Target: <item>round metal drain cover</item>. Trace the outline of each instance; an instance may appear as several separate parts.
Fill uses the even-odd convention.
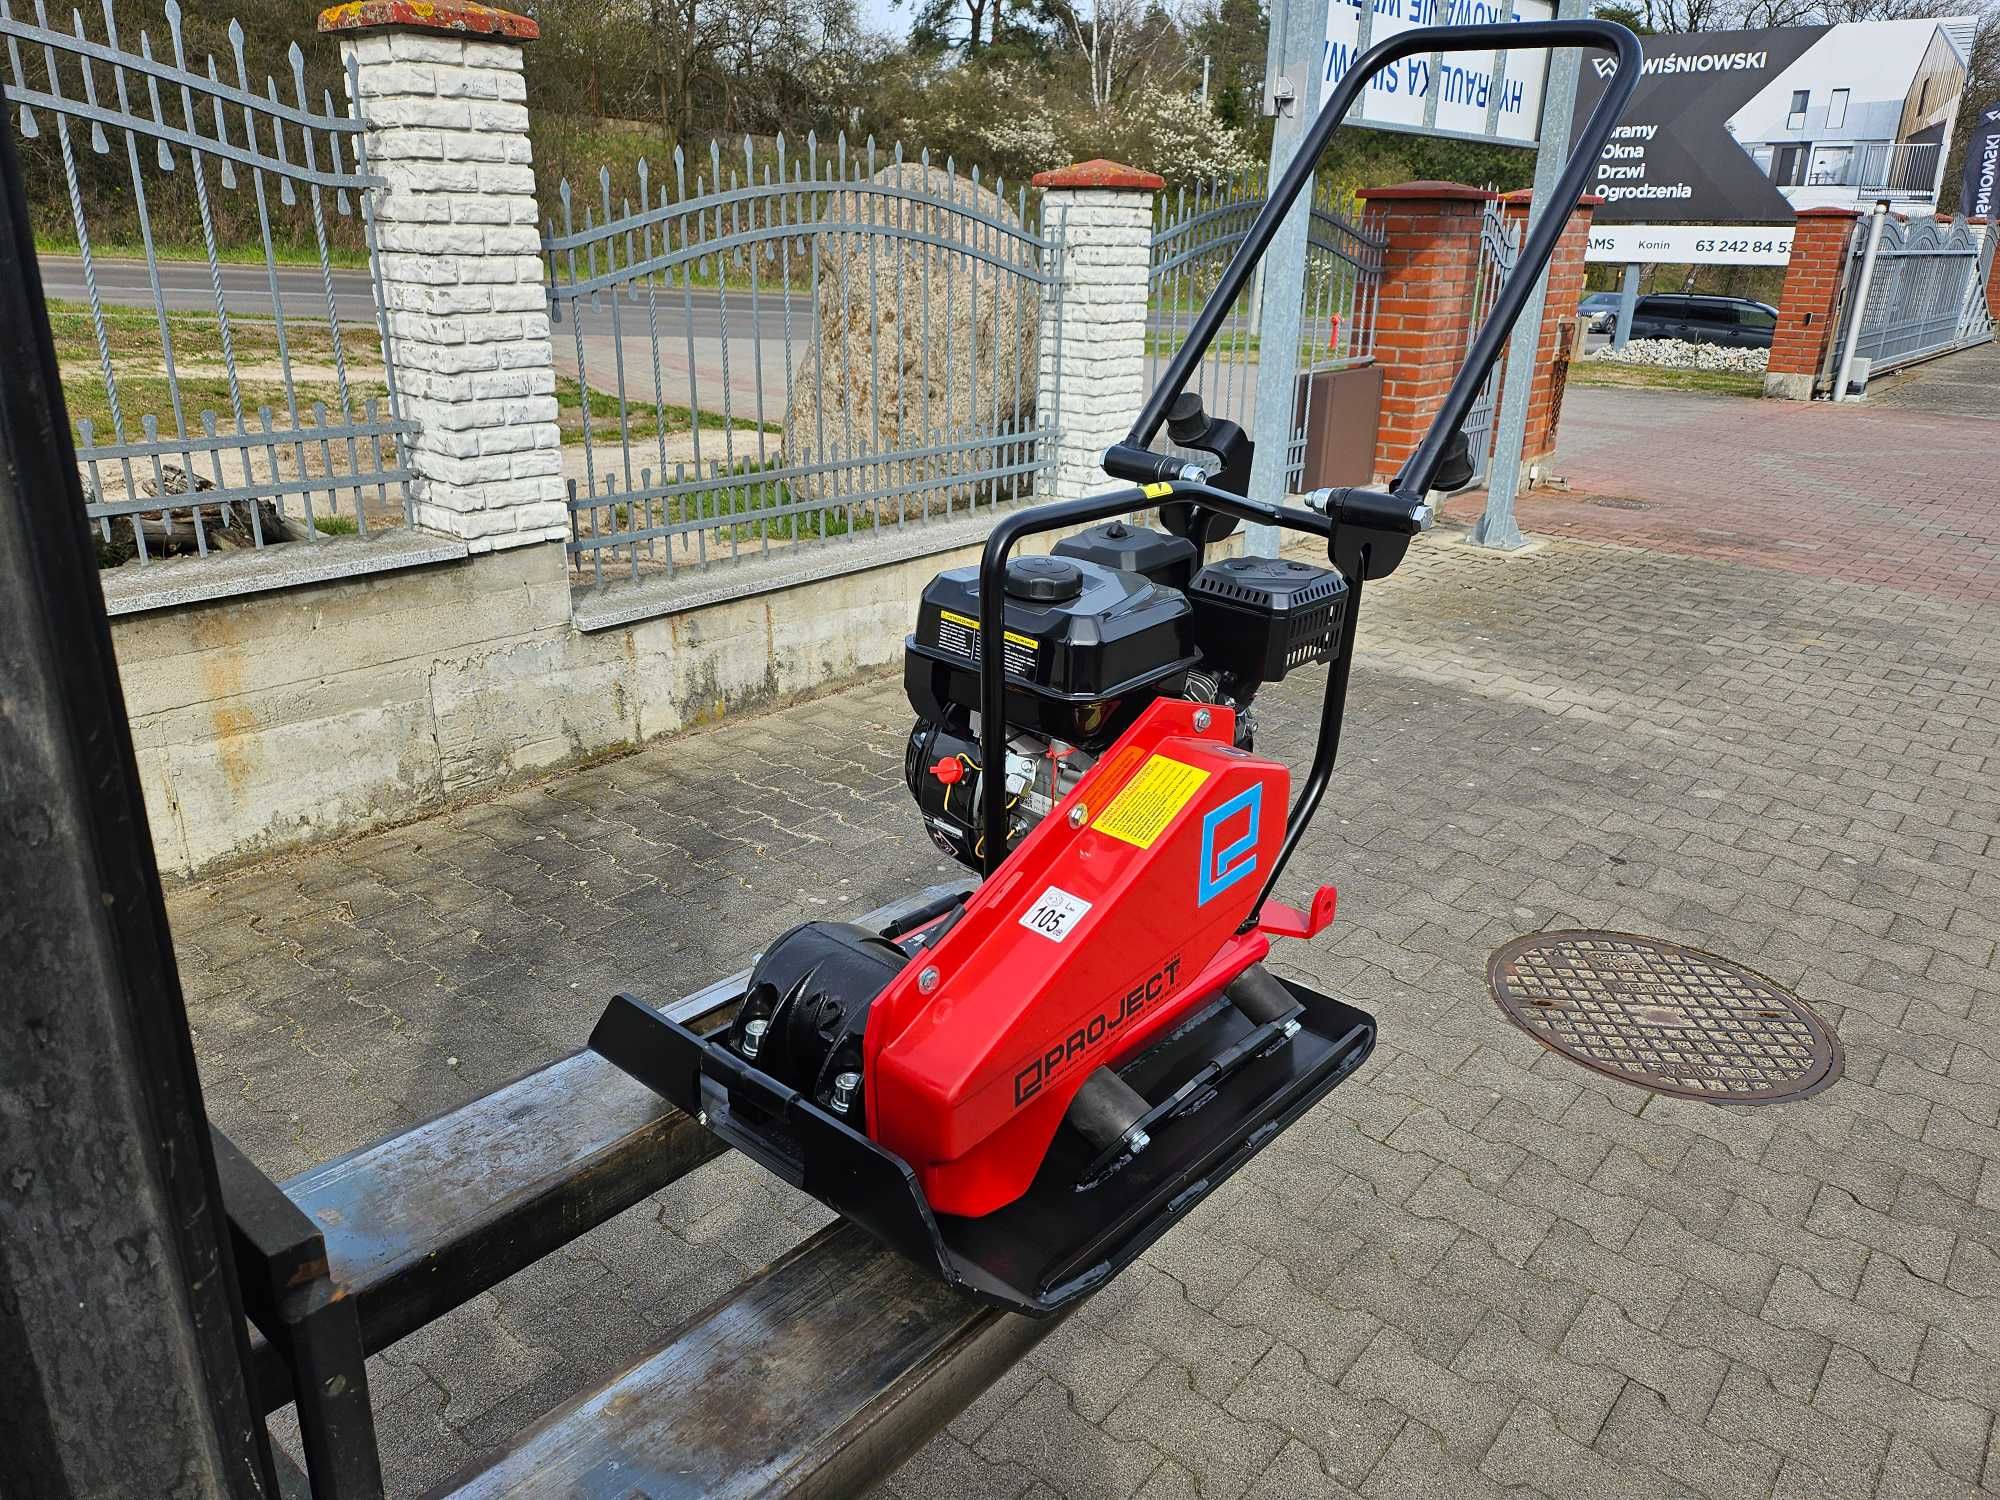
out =
[[[1804,1097],[1835,1081],[1844,1063],[1840,1044],[1823,1022],[1798,998],[1759,974],[1716,955],[1649,938],[1592,929],[1538,933],[1509,943],[1494,954],[1488,968],[1489,985],[1504,1014],[1543,1044],[1596,1071],[1657,1092],[1729,1103],[1760,1103]]]

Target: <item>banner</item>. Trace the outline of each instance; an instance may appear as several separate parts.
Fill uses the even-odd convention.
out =
[[[1500,108],[1493,132],[1487,132],[1490,107],[1496,91],[1494,53],[1440,54],[1434,69],[1428,56],[1410,57],[1378,73],[1349,117],[1353,123],[1422,134],[1433,90],[1438,98],[1432,129],[1531,146],[1538,139],[1548,51],[1508,51],[1497,87]],[[1370,10],[1369,46],[1414,27],[1486,24],[1552,19],[1552,0],[1331,0],[1321,61],[1323,102],[1359,55],[1363,6]]]
[[[1982,112],[1969,140],[1964,162],[1958,212],[1965,217],[1984,216],[1991,224],[2000,208],[2000,103],[1995,103]]]
[[[1591,190],[1606,199],[1594,215],[1598,224],[1788,225],[1799,209],[1823,206],[1864,208],[1883,195],[1910,215],[1933,210],[1966,73],[1965,41],[1972,27],[1962,18],[1946,18],[1643,37],[1642,81],[1592,174]],[[1592,57],[1580,76],[1576,120],[1580,123],[1600,97],[1616,62]]]

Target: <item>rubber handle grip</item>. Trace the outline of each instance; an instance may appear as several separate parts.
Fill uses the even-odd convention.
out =
[[[1111,477],[1139,483],[1167,482],[1184,479],[1188,465],[1184,459],[1160,454],[1134,444],[1119,443],[1108,449],[1102,457],[1102,467]]]

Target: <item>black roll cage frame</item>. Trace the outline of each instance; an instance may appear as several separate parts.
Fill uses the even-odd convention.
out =
[[[986,541],[979,572],[983,874],[992,875],[1008,853],[1004,631],[1005,569],[1013,548],[1027,536],[1108,519],[1163,503],[1183,502],[1244,521],[1325,537],[1330,559],[1350,585],[1337,654],[1329,668],[1314,758],[1305,786],[1288,813],[1285,838],[1243,928],[1252,928],[1317,808],[1336,760],[1363,580],[1387,576],[1400,561],[1410,537],[1433,524],[1428,496],[1447,451],[1548,264],[1596,161],[1639,81],[1643,61],[1637,36],[1621,24],[1591,19],[1410,29],[1376,44],[1354,62],[1306,134],[1124,441],[1103,455],[1106,473],[1140,486],[1031,508],[1002,518]],[[1613,53],[1618,67],[1576,140],[1552,191],[1429,428],[1386,490],[1355,487],[1318,492],[1313,510],[1227,492],[1192,476],[1201,471],[1149,447],[1318,164],[1334,132],[1375,74],[1410,55],[1476,51],[1553,50],[1568,45]],[[1199,550],[1203,528],[1190,528]]]

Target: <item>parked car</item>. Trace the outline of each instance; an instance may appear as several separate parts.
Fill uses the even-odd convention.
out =
[[[1698,295],[1658,294],[1639,298],[1629,334],[1633,339],[1677,339],[1739,347],[1770,348],[1777,320],[1777,310],[1767,304],[1743,298]]]
[[[1609,332],[1614,329],[1618,310],[1621,300],[1621,293],[1614,291],[1591,292],[1581,299],[1578,308],[1579,316],[1583,319],[1588,330],[1594,332]]]

